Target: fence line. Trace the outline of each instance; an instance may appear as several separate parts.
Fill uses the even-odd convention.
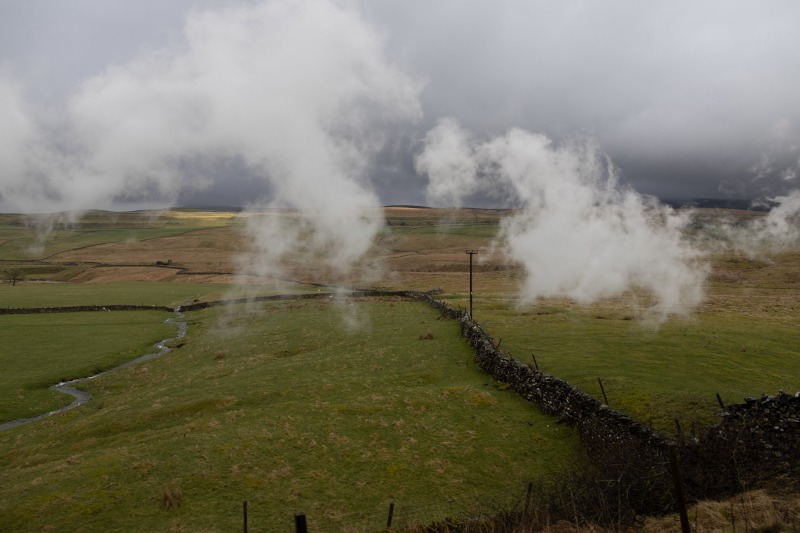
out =
[[[300,510],[293,515],[287,513],[285,520],[279,524],[257,524],[258,508],[252,501],[242,503],[242,521],[246,509],[249,531],[266,531],[274,533],[286,533],[294,521],[296,533],[301,533],[296,518],[297,514],[303,514],[307,533],[337,533],[343,531],[382,531],[388,528],[387,523],[391,514],[391,530],[408,526],[458,520],[477,521],[510,509],[522,512],[531,483],[515,483],[494,491],[488,503],[485,495],[476,495],[443,503],[432,502],[427,504],[407,505],[400,499],[387,497],[385,504],[368,512],[360,511],[340,515],[338,524],[319,525],[313,514]]]
[[[672,491],[669,475],[669,452],[675,449],[682,472],[688,499],[695,501],[729,496],[777,474],[800,473],[800,393],[791,395],[781,392],[775,397],[764,395],[759,399],[749,398],[744,404],[724,405],[717,394],[721,409],[719,423],[690,438],[680,432],[676,441],[613,409],[563,380],[543,373],[513,359],[463,311],[455,311],[429,294],[408,292],[408,296],[428,302],[445,316],[458,319],[462,334],[475,349],[475,360],[482,369],[540,407],[542,411],[575,426],[593,464],[602,465],[610,479],[627,480],[630,484],[629,489],[638,493],[637,510],[647,514],[670,511],[671,499],[662,497]]]

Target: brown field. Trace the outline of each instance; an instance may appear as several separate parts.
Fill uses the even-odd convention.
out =
[[[492,251],[491,243],[498,221],[510,211],[485,209],[454,210],[406,207],[388,207],[383,211],[388,226],[377,238],[369,254],[347,276],[322,269],[315,263],[295,259],[283,263],[284,281],[423,290],[440,289],[453,297],[464,297],[468,292],[468,258],[464,251],[474,249],[481,251],[474,259],[475,290],[487,298],[513,300],[516,288],[525,273],[520,266],[508,263],[501,253]],[[186,224],[192,230],[179,235],[81,246],[31,261],[0,261],[0,270],[20,266],[46,270],[47,275],[30,277],[77,283],[100,283],[120,281],[167,281],[229,283],[235,282],[238,257],[247,251],[240,214],[185,211],[174,211],[144,215],[126,214],[126,228],[134,224],[168,227],[175,224]],[[772,313],[798,307],[796,293],[785,289],[800,289],[800,251],[761,254],[756,260],[732,253],[709,254],[712,269],[707,281],[707,297],[703,308],[723,310],[738,307],[746,297],[753,313]],[[740,221],[763,215],[757,213],[707,209],[696,211],[697,220],[725,219]],[[107,226],[115,220],[92,213],[82,224],[92,227]],[[614,308],[626,304],[620,298],[612,298],[598,305]],[[247,282],[276,282],[246,277]],[[1,222],[13,220],[13,215],[3,215]],[[298,216],[281,212],[278,216]],[[170,264],[157,266],[157,262]]]
[[[395,288],[414,288],[418,289],[445,288],[458,292],[463,284],[463,273],[468,270],[465,249],[487,247],[490,241],[488,237],[452,234],[434,229],[438,225],[484,225],[489,231],[504,212],[497,210],[464,210],[460,211],[418,208],[389,207],[384,210],[389,227],[376,240],[372,250],[346,279],[315,268],[313,264],[296,261],[282,264],[289,279],[303,282],[360,284],[367,279],[378,285]],[[236,217],[243,216],[224,212],[215,217],[227,223],[223,226],[196,229],[180,235],[84,246],[57,253],[31,262],[15,261],[15,265],[47,266],[62,270],[59,274],[50,276],[55,280],[79,283],[99,283],[119,281],[167,281],[232,283],[237,270],[237,256],[246,252],[246,239]],[[504,264],[500,256],[483,253],[475,263],[475,271],[485,272],[494,286],[506,286],[510,267]],[[194,214],[177,211],[161,214],[161,218],[148,218],[151,224],[159,224],[162,218],[175,217],[190,225]],[[201,213],[197,216],[207,217],[214,214]],[[165,266],[156,266],[157,262],[170,263]],[[415,234],[415,230],[429,231]],[[102,222],[89,222],[93,226]]]
[[[174,281],[182,270],[188,273],[207,272],[212,273],[209,281],[220,282],[215,276],[223,276],[235,273],[234,254],[242,249],[240,236],[237,228],[233,227],[204,229],[178,236],[157,238],[141,241],[104,244],[63,252],[47,258],[44,262],[58,264],[72,263],[91,264],[99,264],[91,269],[100,271],[88,279],[94,282],[128,280],[147,281]],[[154,266],[157,261],[172,261],[170,267],[158,267]]]

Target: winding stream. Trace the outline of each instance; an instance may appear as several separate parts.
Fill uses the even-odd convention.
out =
[[[164,323],[174,323],[179,327],[176,335],[158,342],[153,346],[159,351],[141,356],[99,373],[87,377],[79,378],[59,383],[48,388],[63,393],[73,396],[74,400],[68,405],[60,408],[34,417],[17,419],[0,424],[0,431],[21,425],[38,421],[47,417],[73,409],[88,402],[93,396],[87,392],[74,388],[75,385],[88,381],[117,370],[135,365],[162,356],[171,350],[165,344],[184,337],[187,330],[187,323],[182,320],[186,316],[176,309],[176,317],[168,318]]]

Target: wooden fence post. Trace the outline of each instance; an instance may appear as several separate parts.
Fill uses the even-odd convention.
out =
[[[532,482],[529,482],[527,488],[524,511],[524,516],[527,516],[529,512],[530,500],[531,500],[533,484]]]
[[[676,451],[674,446],[669,446],[669,453],[670,468],[673,480],[675,496],[680,518],[682,533],[691,533],[685,498],[684,488],[679,468]]]
[[[681,444],[683,444],[683,431],[680,422],[679,418],[675,418],[674,421],[675,423],[678,441]]]
[[[716,393],[716,398],[720,406],[720,408],[724,410],[725,408],[725,406],[719,394],[720,393]]]
[[[394,502],[390,502],[387,521],[386,528],[388,529],[391,527],[393,515],[394,507]]]
[[[308,533],[307,529],[306,518],[305,514],[301,512],[295,513],[295,523],[296,533]]]
[[[603,384],[602,380],[598,376],[598,381],[600,386],[603,397],[606,405],[610,405],[609,404]]]

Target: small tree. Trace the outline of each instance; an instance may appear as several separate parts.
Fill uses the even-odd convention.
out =
[[[19,269],[9,269],[4,272],[4,276],[11,284],[13,287],[17,281],[21,281],[25,275],[23,270]]]

